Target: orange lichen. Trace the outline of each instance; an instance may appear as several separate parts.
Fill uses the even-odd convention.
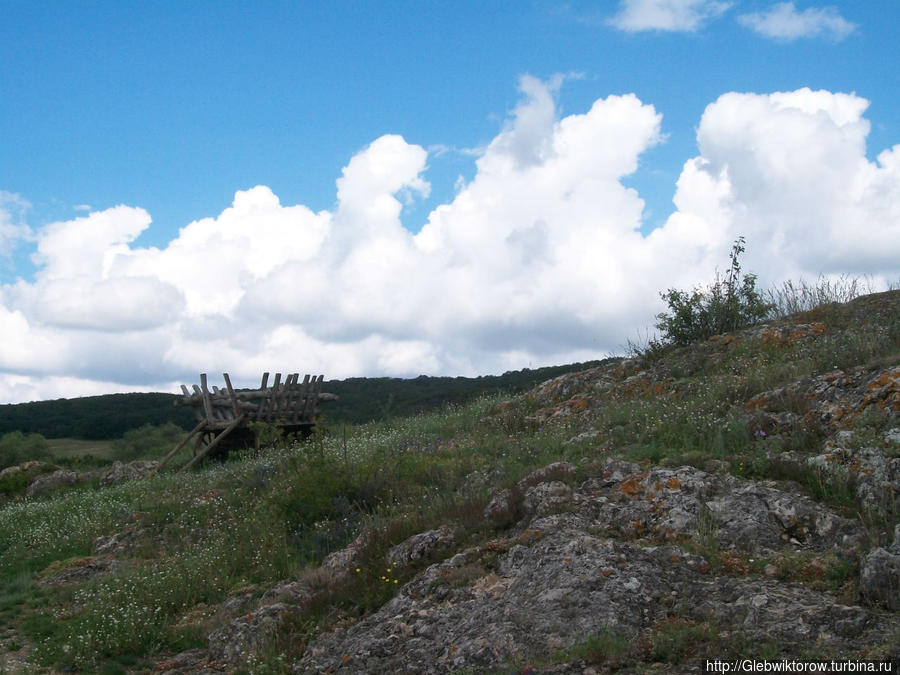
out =
[[[627,496],[634,497],[644,492],[644,486],[640,483],[644,475],[643,475],[634,477],[622,482],[619,488],[622,493]]]

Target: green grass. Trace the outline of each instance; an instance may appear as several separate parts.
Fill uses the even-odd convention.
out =
[[[59,461],[63,462],[88,455],[104,460],[113,460],[112,447],[114,440],[101,440],[91,441],[69,438],[47,439],[52,461]]]

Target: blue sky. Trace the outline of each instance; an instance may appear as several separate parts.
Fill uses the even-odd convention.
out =
[[[596,2],[336,2],[55,2],[0,0],[0,311],[16,329],[0,352],[0,395],[10,399],[167,386],[202,368],[234,371],[249,348],[261,358],[249,368],[304,370],[281,340],[306,344],[309,366],[332,376],[429,373],[474,374],[602,354],[618,347],[658,311],[656,290],[676,282],[698,283],[726,258],[728,244],[739,232],[749,235],[748,257],[768,282],[784,275],[867,274],[888,282],[900,275],[884,245],[842,247],[839,223],[818,238],[833,245],[815,258],[803,251],[815,225],[792,217],[820,201],[812,194],[788,204],[809,185],[836,185],[845,199],[831,211],[866,224],[874,241],[898,235],[895,167],[877,157],[899,143],[900,3],[640,0]],[[229,298],[209,297],[179,282],[175,264],[213,269],[222,227],[245,250],[259,220],[236,221],[238,191],[277,221],[255,264],[227,255],[217,263],[240,279]],[[600,181],[577,207],[565,199],[583,183],[569,177],[556,133],[565,119],[585,118],[596,102],[632,95],[636,104],[597,112],[591,123],[613,135],[591,134],[597,165],[576,165]],[[775,177],[778,153],[801,135],[822,153],[784,160],[801,184],[782,195]],[[554,299],[568,284],[596,284],[597,311]],[[252,320],[268,346],[253,345],[248,334],[209,349],[211,327],[230,332]],[[512,207],[550,184],[560,190],[558,208],[534,202],[534,220]],[[505,173],[498,155],[540,157],[541,174]],[[289,279],[332,296],[321,306],[283,288]],[[374,260],[386,260],[413,277],[395,287],[380,275]],[[370,167],[356,177],[342,202],[336,183],[356,159]],[[403,205],[398,214],[372,213],[354,200],[392,199]],[[588,265],[565,257],[581,241],[597,262],[599,279],[590,279]],[[426,296],[415,302],[405,296],[418,287],[449,295],[439,316]],[[304,305],[335,307],[329,328],[316,328]],[[463,290],[497,296],[471,311]],[[697,170],[706,171],[719,187],[691,188]],[[149,299],[160,304],[158,318],[136,318]],[[552,261],[535,262],[535,249],[553,250]],[[785,106],[805,114],[804,123],[781,114]],[[863,176],[875,201],[856,195]],[[804,91],[786,104],[769,94]],[[720,99],[730,93],[756,95],[753,100]],[[278,244],[300,229],[295,248]],[[634,281],[644,265],[660,273]],[[276,295],[285,307],[252,298]],[[652,256],[677,250],[665,264]],[[381,313],[365,317],[360,302]],[[683,185],[682,206],[672,202]],[[566,268],[584,275],[565,279]],[[495,200],[511,206],[493,212]]]

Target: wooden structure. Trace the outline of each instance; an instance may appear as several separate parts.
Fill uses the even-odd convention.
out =
[[[280,428],[287,433],[300,433],[305,437],[311,433],[319,413],[318,402],[338,400],[336,395],[321,392],[323,376],[312,377],[308,374],[300,381],[298,373],[290,374],[282,381],[282,373],[276,373],[273,384],[268,386],[269,373],[265,372],[258,389],[233,389],[228,373],[224,373],[225,389],[214,386],[209,391],[206,373],[200,375],[200,386],[192,385],[192,391],[181,384],[183,396],[175,400],[175,405],[192,406],[198,424],[188,434],[158,465],[157,471],[161,470],[175,454],[194,438],[194,457],[179,470],[189,469],[214,451],[225,453],[230,449],[252,445],[256,440],[249,426],[251,422],[264,422]]]

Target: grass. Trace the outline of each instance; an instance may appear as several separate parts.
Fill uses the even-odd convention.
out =
[[[0,632],[12,631],[28,644],[37,663],[46,668],[123,672],[167,654],[202,645],[210,630],[228,617],[203,614],[243,588],[265,589],[284,579],[307,578],[319,592],[317,600],[286,622],[276,640],[248,661],[247,672],[281,672],[319,630],[355,621],[381,607],[420,567],[388,570],[382,561],[387,550],[412,534],[447,524],[459,531],[457,549],[495,539],[495,525],[481,521],[482,510],[491,496],[552,461],[568,460],[586,468],[609,454],[646,463],[706,465],[713,460],[744,479],[799,480],[813,497],[849,512],[857,507],[852,484],[804,470],[792,475],[773,459],[786,450],[808,455],[821,451],[821,432],[800,425],[777,438],[757,435],[748,428],[744,403],[752,396],[842,367],[888,362],[900,353],[898,318],[868,323],[841,319],[842,308],[831,309],[847,328],[807,341],[780,344],[740,341],[714,356],[710,347],[665,348],[645,359],[648,376],[616,389],[583,418],[540,426],[527,418],[539,407],[533,400],[486,398],[413,417],[336,429],[299,444],[281,439],[260,458],[247,451],[193,473],[163,475],[103,489],[78,489],[33,500],[15,498],[0,507]],[[731,574],[764,574],[765,563],[775,565],[776,577],[850,596],[859,560],[829,559],[823,567],[803,558],[751,562],[718,550],[717,524],[711,513],[701,513],[696,548],[716,570]],[[639,658],[677,664],[713,647],[718,631],[713,625],[678,617],[656,625]],[[73,585],[48,586],[45,581],[58,566],[90,556],[97,537],[130,532],[136,538],[131,548],[116,554],[120,568]],[[373,532],[355,572],[343,580],[317,576],[310,570],[365,530]],[[636,655],[616,634],[597,634],[556,657],[599,663]],[[113,446],[52,441],[54,457],[110,456]],[[858,443],[874,442],[896,419],[876,412],[857,422]],[[778,401],[779,410],[805,416],[810,402],[788,394]],[[485,570],[480,566],[441,580],[445,585],[464,584]],[[565,443],[587,427],[598,433],[588,441]]]
[[[86,440],[67,438],[47,439],[52,462],[65,464],[86,456],[102,460],[113,461],[112,447],[115,441],[109,440]]]

